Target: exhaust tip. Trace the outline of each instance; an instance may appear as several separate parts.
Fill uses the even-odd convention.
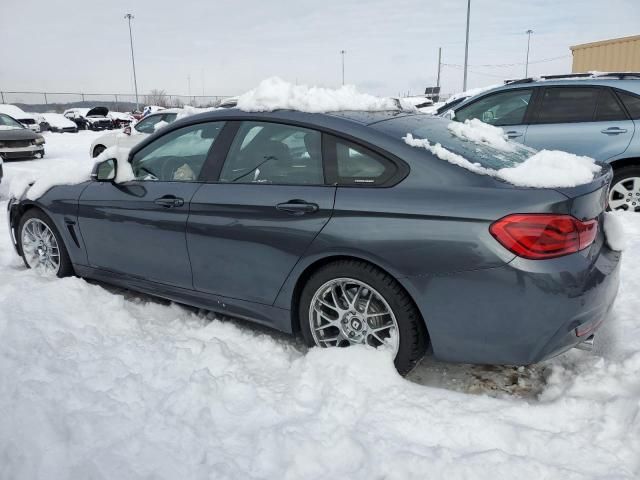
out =
[[[591,334],[583,341],[575,346],[575,348],[586,351],[592,351],[594,347],[595,334]]]

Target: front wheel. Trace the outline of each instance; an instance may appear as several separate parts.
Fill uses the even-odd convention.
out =
[[[302,333],[308,346],[331,347],[347,347],[351,345],[365,344],[376,348],[386,343],[393,351],[396,369],[402,374],[408,373],[423,356],[428,342],[426,329],[415,304],[396,280],[384,272],[367,263],[354,260],[342,260],[327,265],[321,268],[310,277],[301,294],[298,316]]]
[[[17,235],[23,260],[27,267],[33,269],[42,276],[52,276],[63,277],[71,275],[73,271],[72,265],[64,244],[53,223],[42,211],[35,209],[31,209],[24,214],[20,221]]]

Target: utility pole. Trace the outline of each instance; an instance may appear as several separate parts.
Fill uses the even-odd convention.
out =
[[[345,81],[345,56],[346,52],[345,50],[341,50],[340,52],[342,57],[342,84],[344,87]]]
[[[470,18],[470,6],[471,0],[468,0],[467,13],[466,30],[465,51],[464,68],[463,87],[463,91],[467,91],[467,81],[468,59],[469,38]]]
[[[526,62],[525,67],[525,78],[528,78],[528,68],[529,58],[530,46],[531,34],[534,33],[533,30],[530,29],[525,32],[528,36],[527,45]]]
[[[136,101],[136,110],[139,111],[138,90],[135,64],[134,53],[132,37],[131,20],[135,18],[131,13],[127,13],[124,18],[128,19],[128,23],[130,36],[130,40],[131,54],[133,71],[134,81],[134,85]]]
[[[436,86],[439,87],[440,87],[441,66],[442,51],[442,47],[439,47],[438,52],[438,60],[437,79]]]

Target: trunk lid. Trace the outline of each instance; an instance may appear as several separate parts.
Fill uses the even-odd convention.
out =
[[[612,168],[607,164],[601,164],[602,169],[600,173],[592,182],[574,187],[559,188],[553,189],[565,195],[570,200],[569,213],[580,220],[587,220],[597,218],[605,211],[608,205],[608,191],[613,175]]]

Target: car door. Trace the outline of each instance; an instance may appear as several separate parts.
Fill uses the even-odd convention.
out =
[[[463,122],[468,119],[478,119],[486,123],[503,128],[509,139],[520,142],[524,141],[527,130],[527,124],[533,90],[532,87],[506,90],[486,95],[473,102],[461,107],[455,111],[454,120]]]
[[[84,190],[79,200],[78,224],[87,250],[89,265],[121,274],[185,288],[192,288],[192,276],[185,236],[185,232],[189,208],[189,202],[200,185],[199,178],[203,165],[224,122],[209,122],[187,126],[168,132],[143,148],[133,152],[129,159],[136,179],[126,183],[93,182]]]
[[[525,138],[525,144],[536,149],[562,150],[579,155],[585,155],[603,161],[623,153],[627,148],[633,136],[635,127],[633,121],[629,119],[618,99],[608,87],[586,86],[570,86],[547,87],[542,91]]]
[[[225,297],[240,299],[271,305],[291,270],[331,216],[336,188],[325,184],[320,132],[296,126],[279,123],[245,121],[229,123],[221,136],[229,139],[228,152],[220,152],[218,171],[212,174],[214,182],[204,184],[193,196],[187,230],[187,241],[192,264],[195,289]]]

